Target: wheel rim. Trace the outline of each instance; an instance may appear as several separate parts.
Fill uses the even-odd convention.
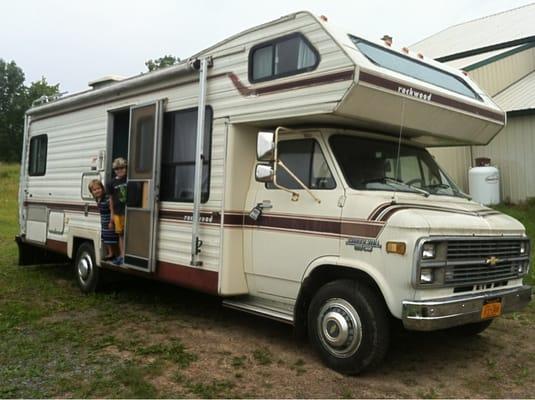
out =
[[[87,252],[83,252],[80,257],[77,264],[78,277],[83,284],[87,284],[90,280],[93,274],[93,270],[94,268],[92,259],[91,255]]]
[[[362,337],[362,327],[360,318],[354,307],[348,302],[342,299],[334,298],[327,301],[320,310],[317,320],[317,327],[318,335],[322,344],[327,351],[336,357],[345,358],[349,357],[356,353],[361,343]]]

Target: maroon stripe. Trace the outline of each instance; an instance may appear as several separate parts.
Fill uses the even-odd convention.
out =
[[[341,227],[341,236],[352,236],[369,237],[374,238],[378,236],[381,231],[383,227],[382,225],[375,225],[364,223],[352,223],[342,222]]]
[[[68,243],[49,239],[47,239],[45,244],[46,248],[54,252],[62,254],[67,255],[67,244]]]
[[[85,212],[86,210],[86,204],[71,204],[53,203],[43,202],[25,201],[23,206],[36,205],[45,206],[52,210],[67,211],[72,211]],[[98,213],[99,211],[97,205],[89,205],[87,208],[87,212]]]
[[[252,96],[268,94],[280,91],[306,87],[326,84],[353,79],[354,74],[354,70],[349,70],[345,71],[330,74],[286,82],[274,85],[255,88],[243,84],[237,75],[232,72],[228,73],[227,75],[242,96]]]
[[[193,217],[193,212],[184,211],[164,210],[160,210],[159,214],[159,218],[164,219],[177,220],[182,221],[191,222]],[[221,214],[218,212],[200,212],[200,219],[201,223],[221,224]]]
[[[465,103],[431,92],[428,90],[416,86],[412,88],[432,95],[432,99],[429,101],[436,103],[458,109],[491,119],[505,125],[505,114],[498,113]],[[408,84],[401,83],[362,71],[361,70],[359,77],[361,81],[388,89],[397,93],[400,87],[407,88]]]
[[[218,294],[218,273],[214,271],[203,270],[197,267],[190,267],[166,262],[158,261],[155,278],[160,280],[172,283],[211,294]]]

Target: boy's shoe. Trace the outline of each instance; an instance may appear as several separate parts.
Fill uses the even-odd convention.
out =
[[[122,265],[124,262],[124,258],[120,256],[117,257],[111,262],[115,265]]]

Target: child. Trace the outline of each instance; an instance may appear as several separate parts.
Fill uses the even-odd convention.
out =
[[[96,200],[100,215],[101,221],[101,239],[105,246],[107,254],[104,259],[106,261],[110,261],[114,259],[118,253],[117,250],[118,237],[113,230],[109,229],[109,224],[111,219],[111,215],[109,207],[109,200],[104,187],[101,181],[97,179],[93,179],[88,186],[90,192]]]
[[[112,262],[116,265],[120,265],[124,263],[124,257],[125,253],[124,244],[124,232],[125,216],[126,198],[127,182],[126,178],[127,168],[127,161],[123,158],[119,157],[113,161],[112,166],[115,173],[115,177],[109,185],[108,188],[108,193],[110,193],[109,205],[112,219],[109,224],[109,229],[115,228],[115,232],[119,238],[119,243],[120,255]]]

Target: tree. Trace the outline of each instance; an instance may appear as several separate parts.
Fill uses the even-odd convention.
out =
[[[150,59],[145,62],[145,64],[149,71],[153,71],[158,69],[165,68],[171,66],[180,62],[180,58],[179,57],[175,57],[171,55],[166,55],[164,56],[154,60]]]
[[[24,74],[14,61],[8,63],[0,58],[0,160],[7,161],[13,161],[20,160],[20,146],[24,122],[23,121],[25,98]]]
[[[29,109],[34,101],[44,95],[51,96],[59,93],[59,84],[55,85],[49,85],[43,76],[40,80],[31,83],[29,87],[24,85],[25,76],[21,68],[17,66],[14,61],[6,62],[0,58],[0,161],[15,162],[20,160],[22,145],[24,122],[24,115],[27,109]]]

